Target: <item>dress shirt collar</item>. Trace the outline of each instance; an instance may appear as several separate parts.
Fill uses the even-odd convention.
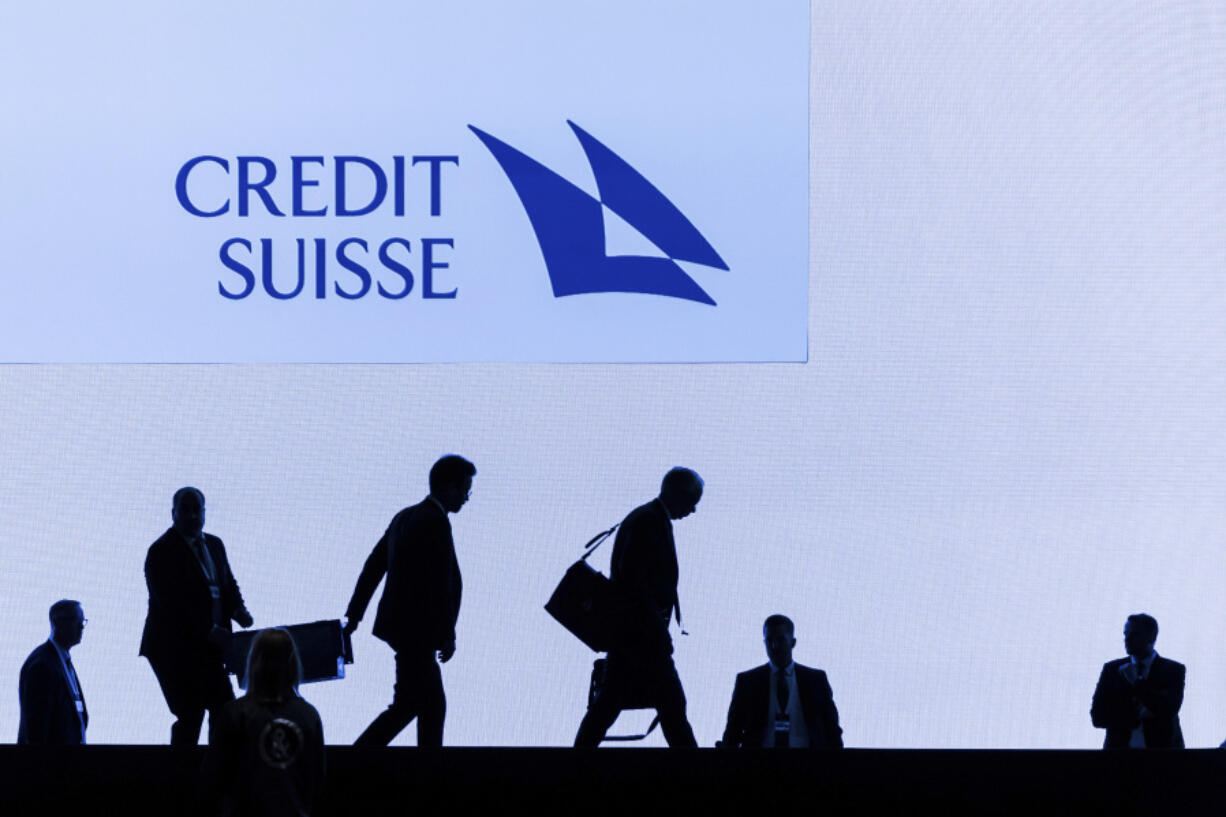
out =
[[[782,670],[785,676],[790,677],[794,675],[794,669],[795,665],[793,660],[787,666],[782,668]],[[773,674],[779,672],[781,668],[777,667],[774,663],[775,662],[767,660]]]
[[[1155,649],[1147,658],[1138,660],[1134,657],[1130,656],[1130,662],[1135,666],[1140,665],[1141,673],[1143,677],[1149,677],[1152,665],[1158,654]]]

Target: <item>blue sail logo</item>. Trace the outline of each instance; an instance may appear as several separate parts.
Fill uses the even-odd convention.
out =
[[[538,239],[555,296],[612,292],[655,294],[715,305],[715,301],[675,262],[681,260],[724,270],[729,269],[717,252],[675,205],[621,157],[572,122],[568,121],[586,154],[598,186],[599,200],[532,158],[474,126],[468,126],[487,147],[504,170],[523,205]],[[602,206],[606,206],[661,249],[668,257],[608,256],[606,249]]]

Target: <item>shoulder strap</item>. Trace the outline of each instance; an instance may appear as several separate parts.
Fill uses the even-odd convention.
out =
[[[621,523],[619,522],[610,528],[598,534],[588,541],[583,547],[585,551],[581,558],[581,561],[586,561],[598,547],[614,533]]]

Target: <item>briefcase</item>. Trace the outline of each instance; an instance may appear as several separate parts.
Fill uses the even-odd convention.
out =
[[[302,665],[304,683],[345,678],[344,665],[353,663],[353,653],[350,638],[344,633],[340,620],[325,620],[308,623],[284,626],[293,639]],[[251,646],[260,629],[233,632],[226,653],[226,667],[228,672],[235,675],[241,688],[247,689],[247,661]]]
[[[587,542],[585,554],[568,569],[545,606],[545,610],[568,630],[596,652],[606,652],[620,644],[626,605],[611,580],[587,564],[587,559],[616,529],[616,525]]]

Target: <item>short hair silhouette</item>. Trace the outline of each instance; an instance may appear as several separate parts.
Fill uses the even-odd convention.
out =
[[[1134,629],[1140,629],[1147,633],[1151,636],[1151,640],[1156,640],[1158,633],[1158,623],[1154,617],[1144,613],[1139,613],[1128,616],[1127,621],[1133,624]]]
[[[302,675],[302,669],[296,646],[290,633],[282,628],[269,628],[261,631],[254,639],[249,653],[247,666],[248,694],[259,700],[274,701],[284,701],[295,695]]]
[[[52,624],[58,621],[71,620],[76,618],[77,608],[81,605],[77,600],[63,599],[54,603],[49,609],[49,619]]]
[[[442,457],[434,463],[429,474],[429,485],[431,493],[439,493],[446,486],[460,484],[464,479],[474,477],[477,471],[474,464],[459,455],[450,454]]]
[[[682,467],[674,467],[667,472],[662,480],[660,493],[675,494],[679,492],[696,490],[700,495],[704,488],[704,482],[698,474],[691,469]]]
[[[203,493],[197,488],[190,486],[186,486],[179,489],[174,493],[171,506],[177,508],[182,498],[188,494],[195,494],[203,506],[205,499]]]
[[[778,627],[785,627],[789,633],[794,634],[794,625],[791,619],[781,614],[773,614],[767,617],[763,625],[764,629],[770,629]]]

